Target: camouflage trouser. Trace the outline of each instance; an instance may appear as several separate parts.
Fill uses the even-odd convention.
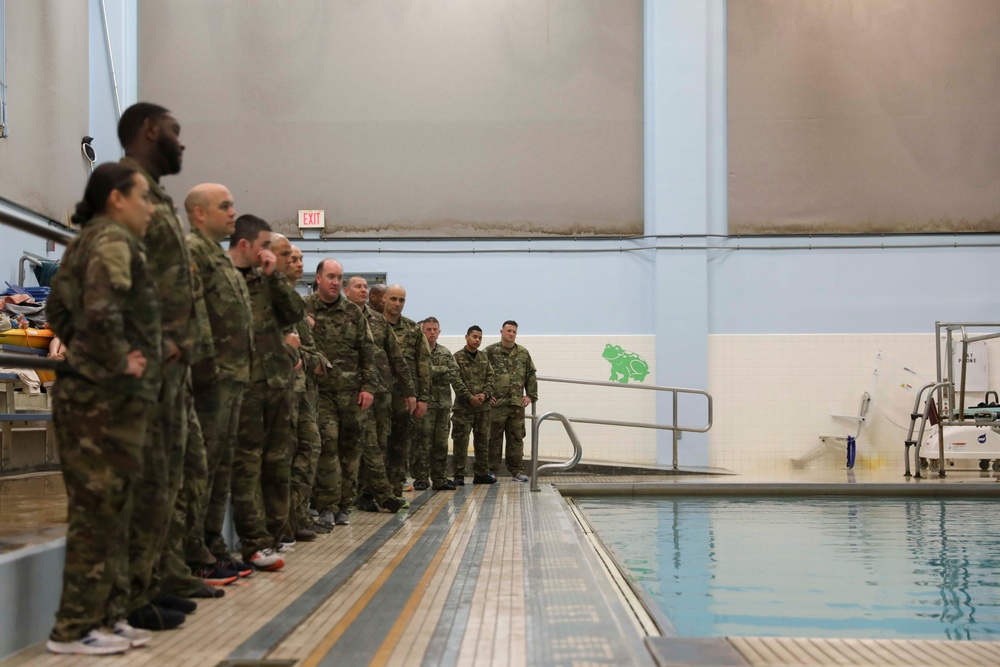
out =
[[[178,596],[190,596],[202,586],[200,578],[193,575],[186,558],[186,543],[197,517],[200,513],[206,486],[207,464],[205,445],[201,428],[194,406],[194,397],[189,384],[186,394],[187,402],[188,437],[186,443],[182,485],[173,514],[165,550],[161,559],[160,567],[162,574],[162,590]],[[211,558],[211,554],[206,549],[203,557]]]
[[[313,385],[302,392],[295,394],[296,404],[294,411],[297,445],[291,462],[291,493],[290,497],[291,509],[291,529],[295,531],[309,526],[311,522],[308,513],[321,447],[317,410],[318,394],[317,388]]]
[[[396,496],[401,495],[403,485],[406,479],[409,460],[409,452],[416,430],[416,421],[407,410],[404,398],[394,394],[392,398],[392,414],[391,429],[387,440],[386,465],[386,474]]]
[[[126,615],[129,593],[129,527],[136,481],[140,478],[147,419],[152,410],[151,402],[109,391],[80,378],[60,376],[53,390],[53,415],[56,440],[67,494],[68,521],[61,601],[50,638],[60,642],[75,641],[96,627],[112,625]]]
[[[180,361],[166,365],[163,369],[159,396],[148,425],[146,438],[143,448],[143,472],[137,486],[131,524],[129,545],[131,598],[129,605],[130,612],[150,603],[160,592],[160,560],[165,548],[169,528],[183,479],[184,458],[187,436],[187,383],[188,365]]]
[[[335,512],[347,512],[356,497],[358,485],[358,475],[364,430],[364,416],[358,401],[358,391],[336,392],[326,392],[321,390],[319,394],[319,428],[322,444],[317,470],[314,493],[316,504],[315,508],[321,513],[327,510]]]
[[[291,418],[294,393],[291,388],[270,388],[265,380],[248,384],[242,400],[239,422],[239,433],[232,463],[232,498],[234,522],[241,544],[242,556],[247,559],[260,549],[273,547],[288,524],[291,465],[294,431]]]
[[[437,486],[443,483],[447,478],[448,437],[450,426],[451,406],[430,406],[424,416],[418,422],[418,439],[419,445],[414,447],[416,454],[412,457],[411,472],[416,480],[425,480],[429,478],[433,486]]]
[[[246,382],[232,380],[220,380],[205,386],[195,385],[195,404],[205,443],[207,467],[206,488],[200,516],[195,518],[186,551],[186,559],[192,564],[208,564],[217,560],[222,561],[230,559],[230,550],[222,533],[225,515],[230,496],[232,459],[238,437],[241,406]],[[205,562],[202,545],[211,552],[212,561]]]
[[[525,435],[525,409],[521,406],[499,405],[491,408],[491,433],[489,447],[489,466],[491,472],[499,472],[504,446],[504,440],[506,437],[506,468],[512,476],[524,472],[523,459],[523,443]]]
[[[391,420],[391,396],[386,393],[375,394],[373,405],[365,414],[365,437],[361,455],[361,462],[359,474],[359,488],[362,494],[369,495],[381,503],[394,495],[392,486],[388,480],[385,465],[385,458],[389,428]]]
[[[490,435],[490,411],[471,412],[463,410],[454,410],[452,414],[453,461],[456,477],[465,476],[467,455],[470,431],[473,437],[474,455],[474,475],[485,475],[489,473],[488,460],[488,450]]]

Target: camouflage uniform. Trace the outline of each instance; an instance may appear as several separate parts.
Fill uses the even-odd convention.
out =
[[[393,385],[392,398],[392,424],[388,439],[386,462],[387,476],[396,496],[400,495],[406,478],[410,450],[417,436],[416,421],[410,414],[405,403],[406,387],[398,382]],[[398,340],[401,351],[409,369],[412,386],[417,401],[426,403],[430,397],[430,350],[425,336],[418,325],[413,320],[401,315],[398,321],[390,325]]]
[[[192,372],[195,408],[203,437],[206,456],[206,471],[200,503],[193,513],[189,507],[185,560],[194,566],[229,560],[229,548],[222,534],[225,511],[230,492],[232,459],[238,433],[239,417],[243,393],[250,376],[250,358],[253,341],[253,319],[246,282],[224,248],[194,227],[187,238],[195,275],[203,286],[203,298],[196,302],[201,344]]]
[[[534,403],[539,398],[535,367],[527,349],[517,344],[509,351],[499,342],[488,346],[485,350],[494,369],[495,377],[494,390],[497,403],[491,408],[491,434],[489,448],[489,463],[491,472],[499,471],[506,434],[506,466],[509,473],[513,476],[523,473],[523,442],[525,434],[525,409],[522,403],[526,394]]]
[[[394,380],[399,383],[401,396],[415,396],[409,370],[395,334],[384,316],[366,304],[363,309],[374,340],[374,354],[378,383],[373,406],[366,416],[366,436],[362,455],[361,484],[362,493],[373,496],[380,504],[390,497],[399,495],[388,480],[385,462],[392,417],[392,389]]]
[[[467,404],[471,395],[466,387],[452,353],[443,345],[437,343],[431,351],[430,363],[431,369],[431,392],[427,412],[418,424],[418,446],[412,459],[411,470],[415,479],[427,480],[429,475],[433,487],[441,486],[447,479],[448,438],[452,408],[452,398],[451,391],[453,387],[458,400]]]
[[[250,381],[244,393],[240,411],[237,443],[232,462],[232,496],[234,521],[241,543],[242,556],[247,560],[258,550],[273,547],[288,523],[291,467],[294,433],[292,418],[294,371],[283,331],[305,317],[302,299],[278,271],[266,276],[259,268],[243,269],[253,317],[253,346],[251,352]]]
[[[141,241],[122,225],[105,218],[92,219],[65,252],[46,305],[50,325],[67,346],[66,358],[71,370],[60,372],[52,393],[55,432],[67,495],[68,521],[62,595],[50,639],[60,642],[76,641],[96,627],[109,626],[125,617],[129,598],[129,530],[136,487],[140,477],[147,422],[159,391],[161,355],[160,324],[155,285],[148,271]],[[141,379],[123,375],[127,352],[140,349],[148,363]]]
[[[163,554],[167,546],[169,529],[178,530],[177,522],[172,522],[182,482],[187,436],[187,377],[196,346],[197,332],[191,261],[173,201],[161,186],[145,172],[137,162],[127,157],[121,160],[145,175],[150,185],[149,195],[154,209],[144,240],[149,274],[154,277],[160,307],[163,341],[171,340],[179,350],[179,359],[163,366],[159,395],[147,429],[147,441],[143,449],[143,472],[138,487],[130,532],[130,569],[131,591],[130,612],[147,605],[159,593]],[[172,572],[173,577],[190,577],[190,572]]]
[[[453,460],[456,479],[465,475],[469,436],[471,431],[473,436],[475,460],[474,475],[488,475],[488,447],[490,435],[490,409],[489,400],[493,393],[494,371],[484,350],[479,350],[474,355],[463,348],[453,355],[470,396],[481,393],[486,394],[487,399],[481,406],[472,406],[468,400],[455,402],[452,418]]]
[[[374,394],[377,388],[377,374],[374,362],[374,342],[364,314],[342,294],[333,304],[326,304],[317,293],[306,298],[306,308],[316,321],[313,334],[317,347],[332,365],[332,369],[318,378],[319,390],[318,415],[322,443],[314,488],[315,506],[318,511],[348,512],[357,492],[359,463],[364,431],[364,416],[358,401],[361,390]]]
[[[290,526],[292,534],[313,524],[308,514],[321,446],[318,424],[318,382],[315,370],[319,365],[327,373],[332,366],[316,346],[307,317],[293,327],[301,342],[301,347],[295,354],[295,361],[302,360],[302,366],[296,373],[294,389],[293,423],[296,435],[296,446],[291,463]]]
[[[204,549],[205,558],[193,559],[188,558],[189,542],[197,517],[203,514],[204,496],[206,492],[207,456],[202,430],[194,405],[194,395],[190,382],[185,393],[186,399],[187,437],[183,470],[183,481],[171,521],[171,528],[168,534],[168,542],[161,561],[162,568],[161,589],[166,592],[183,597],[189,597],[195,594],[203,585],[200,579],[191,572],[196,565],[215,562],[209,551]],[[198,546],[203,548],[199,535]]]

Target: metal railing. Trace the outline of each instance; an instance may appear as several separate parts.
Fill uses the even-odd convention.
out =
[[[713,423],[713,399],[707,391],[694,389],[653,385],[623,384],[618,382],[585,380],[569,378],[546,377],[538,376],[537,381],[581,385],[600,386],[662,392],[670,392],[672,396],[672,423],[668,425],[602,419],[580,418],[568,418],[557,412],[549,412],[540,416],[536,416],[536,404],[532,403],[531,416],[531,472],[530,487],[532,491],[539,491],[538,480],[539,473],[547,471],[563,471],[570,470],[577,465],[582,458],[582,446],[572,427],[572,423],[592,424],[672,431],[673,458],[672,465],[674,470],[678,470],[678,441],[680,432],[703,433],[709,431]],[[538,465],[540,430],[541,423],[549,419],[558,419],[563,425],[574,449],[573,457],[564,462]],[[678,394],[704,395],[707,400],[707,425],[703,427],[690,427],[678,425]]]

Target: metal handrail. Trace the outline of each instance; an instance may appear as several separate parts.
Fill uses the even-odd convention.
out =
[[[540,491],[538,484],[539,473],[543,471],[565,471],[570,470],[576,466],[582,458],[582,446],[569,420],[561,413],[553,412],[546,413],[536,418],[533,402],[532,407],[532,432],[531,436],[532,448],[532,461],[530,487],[531,491]],[[558,419],[563,425],[574,447],[574,454],[570,459],[562,463],[552,463],[538,466],[538,451],[537,447],[539,430],[542,422],[551,418]]]
[[[562,414],[551,412],[544,415],[540,418],[536,417],[536,405],[532,402],[532,436],[531,440],[532,454],[532,471],[530,483],[531,491],[538,491],[538,472],[548,470],[570,470],[582,459],[582,449],[572,430],[571,423],[579,423],[668,430],[672,432],[673,456],[673,469],[678,470],[678,441],[680,432],[705,433],[713,426],[713,398],[707,391],[686,388],[651,385],[635,385],[609,381],[601,381],[539,376],[537,381],[595,386],[601,386],[652,391],[671,391],[673,404],[672,423],[667,425],[599,419],[581,418],[566,418]],[[574,446],[574,457],[562,464],[547,464],[539,468],[538,464],[540,423],[543,419],[556,418],[562,421]],[[707,425],[699,428],[678,426],[678,394],[704,395],[707,400]]]
[[[5,201],[0,201],[0,223],[44,239],[63,245],[67,245],[72,241],[75,231],[49,220],[47,224],[43,224],[36,219],[22,212],[18,206]]]

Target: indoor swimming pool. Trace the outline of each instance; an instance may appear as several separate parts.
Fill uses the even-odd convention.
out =
[[[1000,640],[1000,526],[995,499],[873,498],[714,498],[712,497],[576,498],[587,520],[627,575],[667,617],[679,637],[763,636],[834,638]]]

